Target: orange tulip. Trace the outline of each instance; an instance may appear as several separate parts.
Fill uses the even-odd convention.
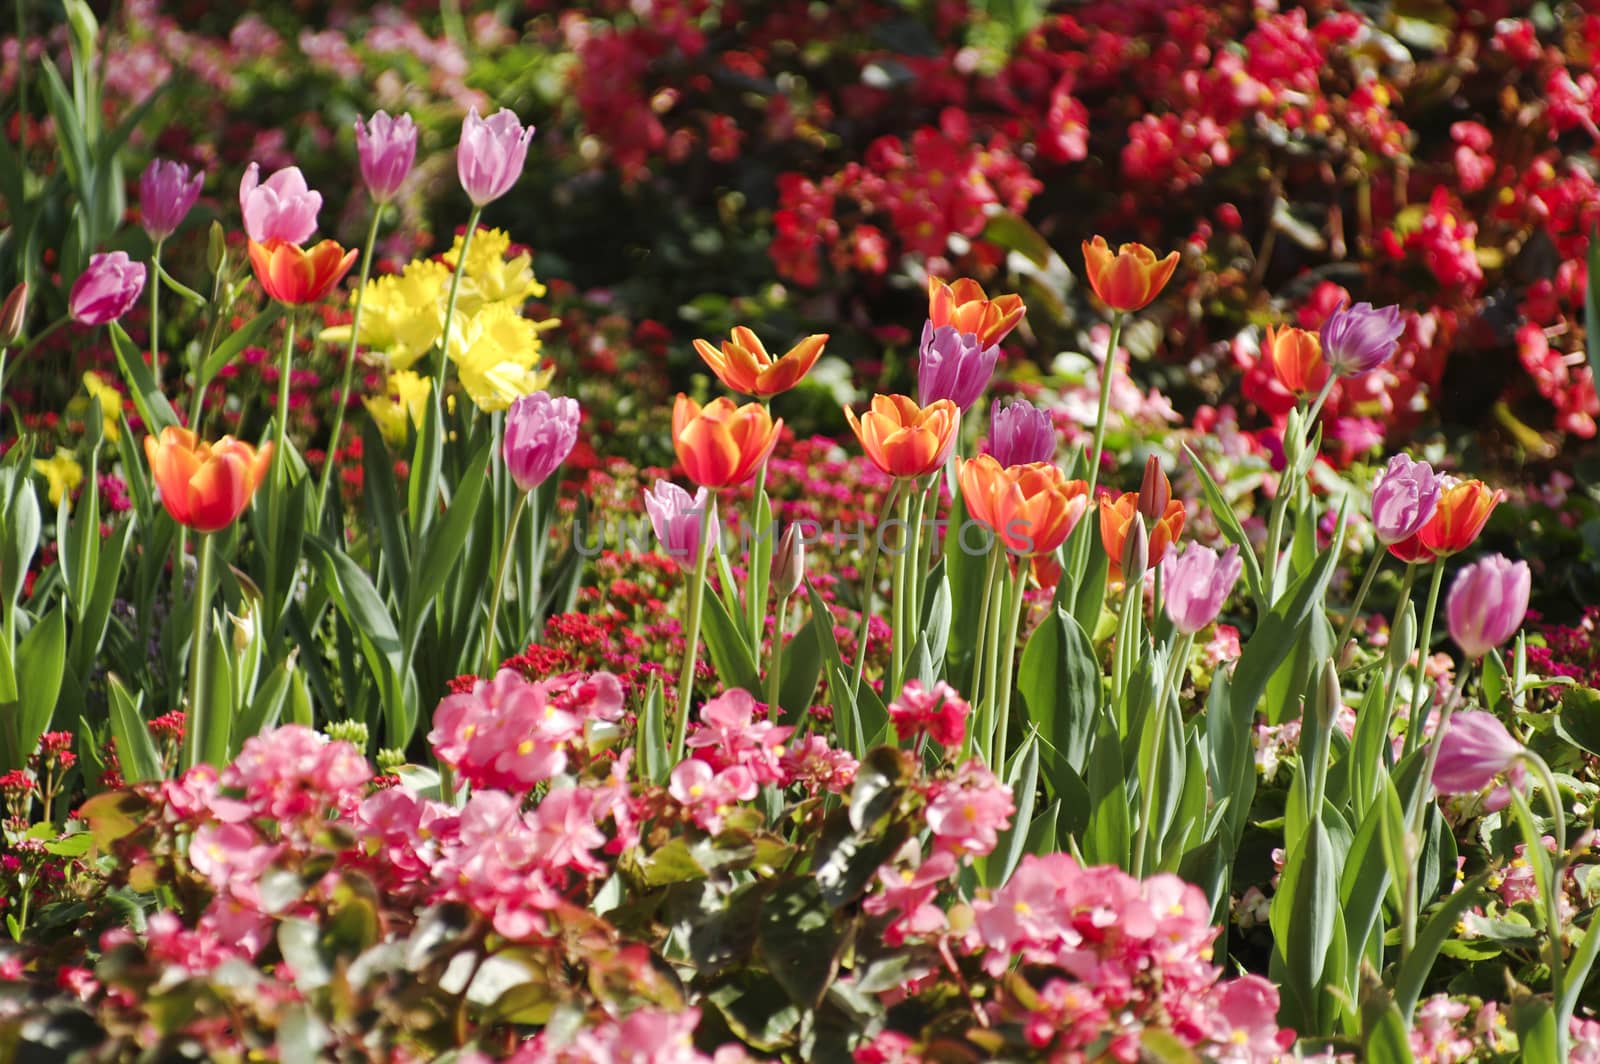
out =
[[[950,286],[937,277],[930,277],[928,283],[929,317],[934,327],[953,326],[962,334],[975,333],[984,349],[999,343],[1020,321],[1026,310],[1020,295],[1010,294],[989,299],[978,282],[967,278],[958,279]]]
[[[169,425],[158,437],[146,435],[143,446],[164,506],[176,522],[201,532],[215,532],[227,527],[244,511],[267,471],[273,444],[268,442],[258,450],[228,435],[213,443],[201,442],[193,431]]]
[[[1103,500],[1098,504],[1102,542],[1110,560],[1109,579],[1122,580],[1121,560],[1128,531],[1134,516],[1139,513],[1139,493],[1130,492],[1122,494],[1113,504]],[[1159,564],[1168,550],[1180,536],[1186,519],[1185,505],[1179,500],[1173,499],[1168,502],[1162,516],[1148,525],[1148,544],[1147,567],[1152,568]]]
[[[1081,480],[1069,481],[1056,465],[1043,462],[1004,467],[990,455],[982,455],[961,465],[960,478],[962,496],[971,517],[994,532],[1008,551],[1029,558],[1050,554],[1059,547],[1088,509],[1087,483]]]
[[[1317,334],[1294,327],[1268,327],[1262,345],[1262,353],[1268,360],[1278,380],[1288,391],[1301,396],[1315,395],[1325,385],[1330,369],[1323,357],[1320,339]]]
[[[1139,243],[1122,244],[1114,254],[1103,237],[1097,236],[1082,245],[1088,278],[1095,293],[1107,306],[1120,311],[1136,311],[1148,305],[1169,281],[1178,263],[1179,256],[1176,251],[1159,260],[1151,249]]]
[[[1493,489],[1480,480],[1456,480],[1444,487],[1433,515],[1414,536],[1389,546],[1390,553],[1404,562],[1426,562],[1462,551],[1476,540],[1494,509],[1504,497],[1504,491]]]
[[[805,377],[819,357],[828,338],[826,334],[811,335],[803,339],[780,358],[774,360],[754,332],[742,325],[732,329],[731,339],[723,343],[720,351],[704,340],[696,339],[693,345],[707,365],[724,385],[735,392],[766,398],[789,390]]]
[[[674,406],[672,428],[675,449],[688,477],[697,484],[715,490],[736,486],[749,480],[774,449],[783,423],[779,418],[775,423],[763,405],[752,402],[739,407],[728,397],[720,397],[703,407],[681,392]]]
[[[949,399],[938,400],[926,407],[920,407],[909,396],[880,394],[873,397],[869,411],[858,418],[852,409],[845,407],[846,417],[868,456],[880,470],[893,477],[902,478],[920,477],[939,469],[948,459],[956,440],[960,411]]]
[[[274,239],[264,244],[250,240],[248,251],[256,277],[271,298],[285,304],[298,305],[320,301],[349,271],[357,256],[355,248],[347,251],[335,241],[324,240],[308,249],[286,241]]]

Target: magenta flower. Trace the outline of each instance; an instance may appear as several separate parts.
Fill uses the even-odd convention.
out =
[[[716,770],[707,762],[697,757],[686,759],[673,769],[669,778],[669,794],[688,809],[695,823],[708,832],[715,833],[721,830],[723,818],[738,802],[755,798],[759,790],[756,779],[746,767],[735,765]]]
[[[458,172],[462,186],[476,207],[482,207],[504,195],[521,176],[529,143],[535,131],[532,125],[523,127],[514,112],[503,108],[487,119],[481,118],[474,106],[464,121],[457,154]]]
[[[411,170],[415,160],[418,132],[409,113],[393,119],[382,109],[370,118],[370,126],[358,117],[355,123],[359,162],[363,178],[374,200],[380,204],[388,202],[395,194]]]
[[[1434,740],[1440,745],[1432,776],[1433,787],[1442,794],[1467,794],[1479,792],[1503,772],[1512,771],[1514,783],[1521,777],[1519,758],[1525,749],[1493,714],[1475,710],[1464,710],[1454,714],[1448,722],[1443,734]]]
[[[991,424],[986,449],[1002,466],[1008,466],[1053,461],[1057,447],[1056,431],[1050,413],[1020,399],[1003,408],[997,399],[991,405]]]
[[[963,413],[972,406],[988,386],[999,356],[999,346],[984,347],[974,333],[960,333],[953,325],[936,327],[930,321],[925,324],[921,340],[918,374],[918,401],[924,407],[940,399],[950,399]]]
[[[97,326],[117,320],[134,306],[144,288],[147,272],[144,264],[133,262],[124,251],[94,254],[84,271],[75,282],[69,294],[69,311],[73,319],[82,325]]]
[[[655,534],[669,557],[681,568],[691,568],[698,560],[700,548],[700,525],[701,515],[706,505],[712,507],[707,526],[709,540],[714,550],[720,534],[714,501],[710,499],[708,489],[702,487],[692,496],[680,486],[658,479],[653,488],[645,492],[644,501]]]
[[[1323,358],[1335,375],[1353,377],[1374,371],[1392,356],[1405,327],[1398,306],[1389,306],[1377,311],[1370,303],[1363,302],[1334,311],[1324,323],[1320,331]]]
[[[579,404],[571,397],[553,398],[543,390],[516,399],[506,413],[502,455],[507,469],[520,490],[528,493],[543,483],[568,456],[576,442],[580,417]]]
[[[204,181],[204,172],[191,175],[187,165],[167,160],[153,159],[140,176],[140,202],[142,226],[153,241],[160,242],[176,230],[194,205]]]
[[[1377,539],[1386,546],[1405,540],[1416,534],[1435,513],[1443,486],[1443,476],[1434,472],[1428,462],[1417,462],[1404,453],[1394,455],[1377,481],[1372,493],[1372,519]]]
[[[938,780],[932,783],[924,818],[938,846],[960,854],[984,855],[992,852],[997,842],[997,833],[1005,828],[1015,810],[1011,788],[998,780],[987,767],[976,760],[969,760],[958,768],[953,780]]]
[[[551,700],[547,683],[531,683],[512,670],[501,669],[491,681],[479,680],[470,691],[447,696],[437,706],[428,739],[439,759],[455,768],[461,779],[481,788],[494,788],[522,793],[560,773],[567,766],[566,743],[582,733],[583,721]]]
[[[259,181],[259,164],[251,162],[240,184],[240,203],[245,229],[250,240],[263,244],[275,239],[300,245],[315,231],[322,200],[320,193],[309,189],[299,167],[287,167],[272,174],[264,183]]]
[[[1521,625],[1527,609],[1531,587],[1531,574],[1526,562],[1513,562],[1497,553],[1463,569],[1453,582],[1446,604],[1449,632],[1469,659],[1476,660],[1508,640]]]
[[[1210,548],[1192,543],[1181,554],[1169,553],[1163,560],[1164,608],[1179,632],[1190,634],[1199,632],[1215,620],[1241,573],[1242,565],[1237,546],[1230,546],[1220,557]]]
[[[917,679],[908,680],[900,696],[887,707],[891,722],[901,742],[926,733],[945,748],[960,746],[966,734],[966,722],[972,707],[951,687],[941,680],[927,688]]]

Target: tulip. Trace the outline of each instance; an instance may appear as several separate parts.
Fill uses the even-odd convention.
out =
[[[153,159],[141,175],[140,184],[141,223],[152,241],[160,242],[176,230],[194,205],[204,181],[204,172],[191,175],[186,165],[172,161]]]
[[[1134,517],[1139,511],[1139,493],[1123,493],[1115,502],[1109,504],[1103,500],[1099,503],[1100,527],[1103,545],[1109,558],[1109,579],[1124,580],[1121,561],[1129,529]],[[1149,523],[1147,567],[1160,564],[1170,548],[1181,534],[1187,516],[1184,504],[1179,500],[1170,500],[1159,518]]]
[[[1147,458],[1138,496],[1138,510],[1146,522],[1153,523],[1158,521],[1166,514],[1172,498],[1171,484],[1157,456],[1151,453]]]
[[[145,265],[131,260],[124,251],[109,252],[92,255],[87,267],[74,284],[69,295],[69,311],[73,319],[83,325],[98,326],[117,320],[133,307],[143,290],[147,274]]]
[[[1242,572],[1242,564],[1237,546],[1230,546],[1220,557],[1212,548],[1191,543],[1182,553],[1172,553],[1162,563],[1165,611],[1179,633],[1196,634],[1215,621]]]
[[[1057,439],[1053,420],[1049,412],[1038,408],[1025,400],[1018,400],[1002,409],[998,399],[991,404],[991,426],[986,448],[1002,466],[1008,466],[1053,461],[1056,451]]]
[[[1268,327],[1262,343],[1262,352],[1280,383],[1290,392],[1303,397],[1317,394],[1328,380],[1329,368],[1323,357],[1321,341],[1316,333],[1293,327]]]
[[[858,418],[853,409],[845,408],[845,415],[868,457],[883,473],[899,478],[921,477],[938,469],[948,460],[956,440],[960,411],[951,400],[942,399],[922,408],[908,396],[879,394],[873,397],[869,411]]]
[[[1168,283],[1178,263],[1179,256],[1176,251],[1159,260],[1151,249],[1139,243],[1124,243],[1113,253],[1103,237],[1097,236],[1082,245],[1088,278],[1092,288],[1101,301],[1113,309],[1126,312],[1136,311],[1148,305]]]
[[[1426,525],[1437,509],[1441,493],[1442,479],[1427,462],[1413,461],[1407,454],[1397,454],[1392,457],[1372,491],[1372,520],[1377,539],[1386,546],[1406,540],[1415,535]]]
[[[1434,788],[1442,794],[1469,794],[1478,792],[1491,784],[1497,776],[1509,771],[1515,776],[1521,776],[1519,761],[1526,749],[1507,730],[1500,720],[1492,714],[1476,710],[1462,710],[1452,716],[1441,734],[1434,737],[1439,749],[1431,778]]]
[[[580,417],[579,404],[571,397],[553,398],[543,390],[519,398],[511,404],[505,419],[502,454],[507,470],[521,492],[531,492],[546,480],[570,453],[577,439]]]
[[[949,285],[935,276],[928,279],[929,318],[935,328],[952,325],[960,334],[975,334],[984,349],[998,344],[1021,321],[1026,309],[1020,296],[1012,294],[988,299],[978,282],[964,277]]]
[[[749,480],[774,449],[783,423],[781,418],[774,422],[764,406],[758,403],[737,406],[728,398],[720,397],[703,407],[686,395],[679,393],[674,407],[672,425],[673,442],[679,459],[690,479],[701,486],[716,490],[740,485]]]
[[[792,521],[785,529],[777,551],[772,561],[771,582],[774,593],[780,601],[787,600],[798,591],[804,580],[806,565],[806,547],[800,524]]]
[[[1432,515],[1413,536],[1390,545],[1389,551],[1405,562],[1424,562],[1456,553],[1471,545],[1477,538],[1492,512],[1505,495],[1502,491],[1491,489],[1480,480],[1456,480],[1446,477],[1443,482],[1436,507]]]
[[[1470,659],[1476,660],[1507,641],[1522,624],[1527,609],[1531,586],[1531,574],[1526,562],[1513,562],[1498,553],[1462,569],[1453,583],[1446,604],[1450,636]]]
[[[1088,509],[1087,484],[1080,480],[1071,481],[1053,464],[1041,463],[1004,467],[991,455],[981,455],[962,464],[959,479],[963,498],[971,518],[990,529],[1010,552],[1027,558],[1051,554],[1060,546]]]
[[[22,334],[27,312],[28,282],[21,282],[12,289],[0,306],[0,349],[9,346],[17,341]]]
[[[287,167],[276,172],[263,183],[259,181],[259,165],[252,162],[243,177],[240,188],[240,203],[247,235],[252,242],[267,244],[275,240],[295,244],[304,243],[317,228],[317,215],[323,202],[319,192],[310,191],[298,167]]]
[[[355,122],[359,163],[363,178],[373,199],[381,204],[391,200],[413,167],[419,133],[409,113],[393,119],[381,109],[370,118],[370,127],[358,117]]]
[[[334,240],[324,240],[309,249],[281,240],[276,240],[263,244],[252,239],[247,246],[256,277],[271,298],[288,305],[299,305],[320,301],[346,275],[358,256],[355,249],[346,250]]]
[[[1389,306],[1377,311],[1370,303],[1363,302],[1334,311],[1324,323],[1320,331],[1320,340],[1325,361],[1332,372],[1340,376],[1361,376],[1378,368],[1392,356],[1405,326],[1397,306]]]
[[[267,471],[273,444],[265,443],[259,451],[228,435],[213,444],[200,441],[193,431],[169,425],[158,437],[146,436],[143,445],[165,509],[180,524],[200,532],[215,532],[227,527],[244,511]]]
[[[939,399],[949,399],[964,413],[976,402],[986,388],[993,374],[999,353],[998,347],[983,345],[975,333],[959,333],[954,326],[935,327],[931,320],[925,324],[921,340],[918,373],[918,400],[925,406]]]
[[[732,329],[731,339],[723,343],[720,350],[701,338],[694,341],[695,350],[721,382],[732,391],[764,399],[792,389],[807,375],[821,354],[828,337],[825,333],[807,336],[780,358],[774,359],[753,331],[742,325]]]
[[[1123,541],[1122,551],[1115,565],[1121,573],[1144,573],[1149,567],[1149,538],[1145,521],[1142,515],[1136,511],[1130,519]]]
[[[487,119],[482,119],[474,106],[464,121],[457,153],[458,173],[461,184],[476,208],[480,208],[504,195],[518,180],[524,168],[528,145],[536,129],[531,125],[524,128],[513,111],[503,108]]]

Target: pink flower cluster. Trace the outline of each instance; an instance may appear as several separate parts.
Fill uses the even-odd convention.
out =
[[[925,734],[947,749],[959,747],[965,738],[967,719],[972,711],[970,705],[947,683],[939,681],[929,687],[914,679],[907,682],[900,696],[887,707],[891,722],[901,743]]]

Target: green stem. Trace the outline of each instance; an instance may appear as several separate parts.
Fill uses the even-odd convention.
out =
[[[152,371],[158,390],[163,390],[159,348],[159,298],[161,266],[161,256],[164,240],[156,240],[152,254],[152,266],[148,285],[150,300],[149,343]]]
[[[1564,819],[1553,777],[1547,764],[1532,751],[1524,751],[1522,758],[1541,778],[1554,819],[1558,850],[1550,864],[1550,880],[1540,884],[1549,941],[1549,959],[1552,1002],[1562,1002],[1565,980],[1562,929],[1559,901],[1566,857]],[[1524,828],[1525,848],[1543,847],[1543,841],[1534,824],[1530,805],[1520,792],[1512,787],[1512,798]],[[1556,1061],[1568,1060],[1567,1018],[1558,1014],[1555,1026],[1558,1040]]]
[[[998,560],[998,550],[991,549],[988,556],[983,585],[983,593],[977,627],[978,641],[974,649],[973,670],[969,693],[970,704],[975,707],[973,720],[969,721],[969,725],[963,745],[963,758],[969,757],[974,747],[978,721],[985,719],[982,698],[988,691],[985,678],[992,639],[989,629]]]
[[[1345,621],[1341,627],[1334,645],[1334,652],[1336,661],[1342,657],[1345,646],[1349,640],[1361,608],[1383,563],[1386,553],[1380,543],[1375,556],[1369,564],[1356,596]]]
[[[1338,378],[1331,373],[1313,402],[1303,423],[1306,432],[1309,437],[1325,402]]]
[[[857,631],[857,652],[852,690],[853,697],[859,693],[864,673],[868,638],[868,627],[873,610],[876,584],[876,573],[880,551],[882,530],[889,518],[902,490],[903,481],[897,478],[885,498],[879,513],[876,527],[869,534],[871,539],[866,566],[863,575],[863,603]]]
[[[1440,751],[1441,740],[1464,688],[1469,669],[1464,665],[1460,671],[1458,679],[1441,712],[1429,746],[1411,805],[1407,811],[1406,836],[1420,848],[1424,816],[1431,798],[1432,778]],[[1402,894],[1402,935],[1400,956],[1402,964],[1415,944],[1419,901],[1417,897],[1418,859],[1407,860],[1404,890]],[[1408,732],[1407,742],[1413,738]]]
[[[688,630],[678,690],[677,709],[669,766],[676,766],[682,759],[692,695],[710,547],[709,541],[709,519],[716,502],[716,492],[711,492],[699,520],[699,541],[696,563],[688,592]]]
[[[1391,663],[1386,672],[1385,704],[1383,718],[1386,722],[1386,734],[1392,735],[1394,720],[1393,716],[1398,696],[1398,678],[1405,665],[1404,660],[1396,661],[1391,655]],[[1408,563],[1402,582],[1401,590],[1393,613],[1389,631],[1390,639],[1394,638],[1409,606],[1417,569],[1417,563]]]
[[[898,502],[896,518],[900,525],[899,540],[893,560],[892,579],[892,659],[890,663],[889,682],[885,692],[886,699],[898,696],[903,684],[911,644],[907,578],[909,567],[909,528],[910,492],[903,492]]]
[[[199,533],[197,543],[198,566],[194,593],[194,612],[190,682],[189,718],[186,728],[186,751],[182,766],[185,770],[200,762],[203,754],[203,741],[211,726],[210,708],[205,702],[208,681],[206,648],[209,616],[209,588],[212,566],[212,544],[210,535]]]
[[[1274,604],[1279,594],[1279,581],[1278,574],[1282,533],[1289,498],[1293,490],[1288,481],[1293,471],[1286,467],[1278,482],[1278,488],[1273,500],[1265,546],[1264,565],[1268,604]]]
[[[772,525],[769,512],[767,522],[761,522],[761,500],[764,493],[767,474],[767,463],[765,459],[758,468],[751,497],[752,531],[749,552],[749,571],[747,585],[746,617],[753,659],[758,659],[766,610],[766,586],[771,573],[767,570],[771,554],[769,538]]]
[[[1113,316],[1106,354],[1102,369],[1098,406],[1088,473],[1088,498],[1094,500],[1100,470],[1109,405],[1110,389],[1117,349],[1123,324],[1124,313],[1118,310]]]
[[[532,493],[526,492],[520,494],[510,516],[501,557],[490,601],[483,673],[487,677],[492,677],[497,655],[497,639],[496,624],[499,607],[511,558],[515,553],[515,536],[519,521]]]
[[[351,335],[346,354],[341,386],[318,492],[316,513],[320,516],[325,505],[347,412],[362,318],[363,303],[383,207],[377,204],[373,210],[362,258],[352,319]]]
[[[1432,644],[1433,625],[1445,568],[1442,558],[1434,560],[1434,568],[1421,626],[1419,631],[1417,674],[1404,750],[1408,754],[1415,750],[1420,743],[1423,720],[1424,708],[1428,701],[1426,685],[1426,659]]]
[[[280,374],[275,444],[271,460],[271,473],[274,503],[278,503],[285,487],[291,367],[295,330],[295,314],[290,310],[286,315],[285,338],[280,367]]]
[[[909,544],[907,554],[907,609],[906,614],[908,626],[906,650],[908,659],[905,672],[909,673],[909,658],[915,647],[921,626],[923,591],[926,573],[921,563],[924,538],[923,522],[927,498],[927,493],[918,482],[913,488],[910,509],[910,523],[908,527]]]
[[[788,598],[777,603],[774,611],[775,625],[770,651],[767,675],[767,703],[770,710],[781,710],[780,696],[781,690],[781,669],[785,634],[790,610],[790,604]]]
[[[449,356],[448,351],[460,280],[464,272],[470,246],[483,208],[475,205],[470,214],[459,255],[452,276],[442,328],[440,342],[440,355],[434,382],[435,392],[443,403]]]
[[[1149,830],[1153,817],[1157,781],[1161,778],[1160,768],[1165,740],[1165,732],[1170,700],[1177,697],[1176,685],[1183,669],[1187,664],[1193,641],[1193,635],[1185,632],[1179,640],[1169,661],[1158,698],[1152,705],[1151,712],[1155,714],[1151,746],[1151,760],[1148,776],[1140,778],[1142,805],[1140,821],[1132,854],[1133,867],[1132,874],[1135,878],[1142,878],[1145,866],[1146,851],[1149,844]]]
[[[997,657],[999,664],[999,684],[994,690],[996,713],[995,741],[991,750],[989,763],[992,770],[999,771],[1004,768],[1008,739],[1010,710],[1016,655],[1016,646],[1021,616],[1025,607],[1024,589],[1027,576],[1027,565],[1025,557],[1017,556],[1015,573],[1008,572],[1003,576],[1004,590],[1003,607],[1006,611],[1006,625]]]
[[[223,289],[222,268],[213,277],[212,293],[210,301],[211,320],[206,330],[206,342],[202,353],[193,366],[195,373],[194,386],[191,391],[188,427],[198,435],[201,433],[202,405],[204,390],[200,385],[199,375],[200,369],[210,357],[216,346],[223,308],[219,306]]]

